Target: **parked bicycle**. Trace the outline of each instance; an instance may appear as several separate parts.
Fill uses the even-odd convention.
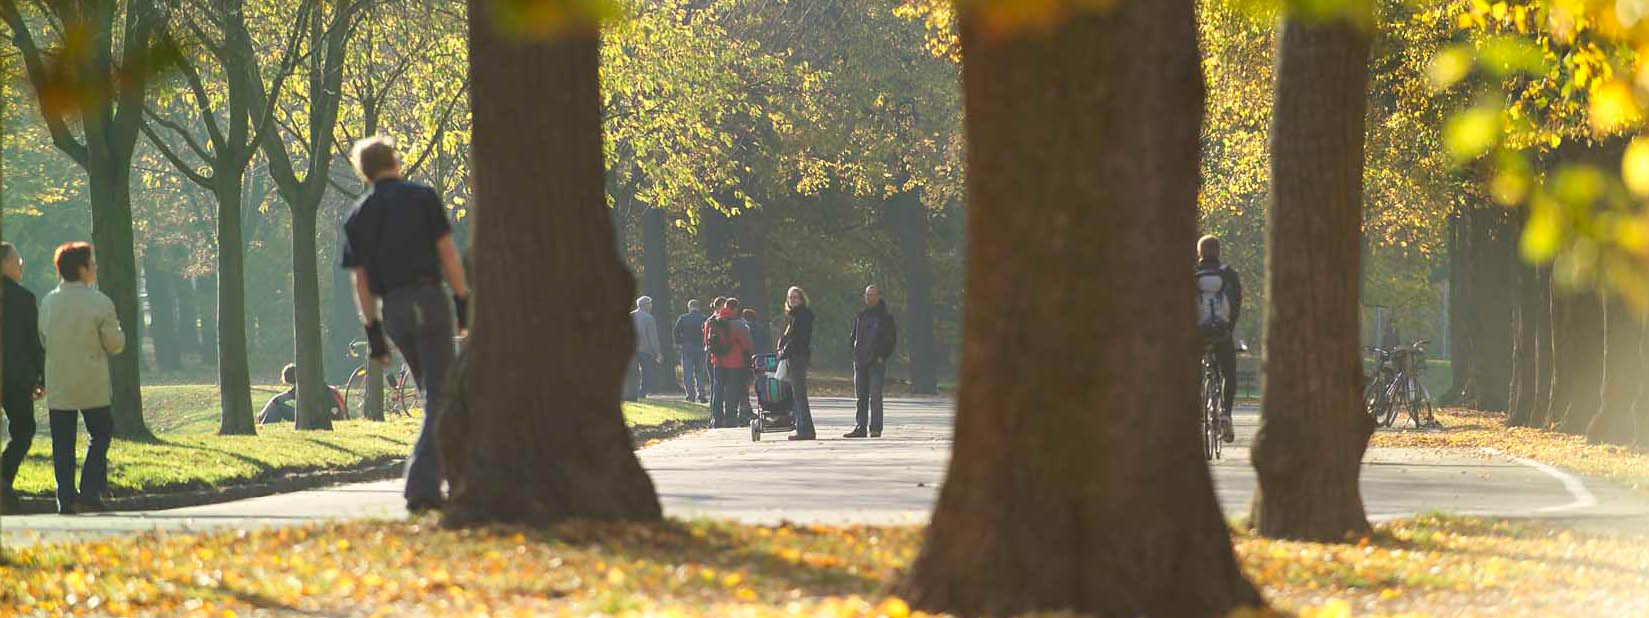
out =
[[[1406,410],[1415,428],[1432,427],[1437,426],[1431,396],[1421,379],[1425,366],[1425,347],[1430,340],[1421,340],[1409,345],[1388,349],[1374,347],[1366,348],[1375,355],[1376,364],[1372,373],[1367,377],[1364,395],[1365,409],[1379,426],[1392,427],[1400,413]]]
[[[402,360],[398,369],[384,368],[384,386],[383,409],[385,415],[394,414],[411,417],[412,411],[418,406],[419,396],[408,365]],[[366,385],[371,358],[367,358],[368,343],[362,339],[356,339],[349,344],[348,357],[363,359],[362,363],[351,373],[344,390],[344,405],[346,411],[353,411],[352,416],[364,417],[364,410],[366,399]]]
[[[1224,388],[1224,381],[1221,375],[1213,346],[1205,343],[1202,359],[1202,380],[1200,425],[1205,459],[1210,461],[1221,457],[1223,444],[1220,433],[1220,419]]]

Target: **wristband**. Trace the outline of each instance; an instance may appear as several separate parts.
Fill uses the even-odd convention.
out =
[[[462,330],[467,328],[467,298],[454,294],[453,299],[455,309],[456,321],[458,328]]]
[[[386,358],[389,354],[388,346],[384,335],[382,323],[375,321],[365,327],[369,349],[369,356],[373,359]]]

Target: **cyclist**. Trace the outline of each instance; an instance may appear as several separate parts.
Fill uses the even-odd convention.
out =
[[[1242,293],[1240,278],[1236,270],[1221,263],[1221,244],[1219,239],[1211,234],[1199,239],[1197,246],[1198,261],[1194,271],[1198,297],[1198,327],[1205,345],[1213,348],[1223,383],[1223,397],[1220,422],[1221,439],[1228,444],[1236,439],[1231,419],[1236,390],[1236,347],[1234,339],[1234,327],[1241,315]]]

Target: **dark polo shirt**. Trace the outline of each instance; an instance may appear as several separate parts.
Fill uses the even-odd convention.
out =
[[[451,226],[438,195],[431,187],[398,179],[376,181],[371,192],[361,198],[350,212],[344,224],[344,243],[340,265],[346,269],[365,267],[373,293],[381,296],[397,289],[430,281],[441,281],[440,262],[435,243],[451,232]]]

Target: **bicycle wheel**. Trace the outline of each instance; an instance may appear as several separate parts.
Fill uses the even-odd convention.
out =
[[[1423,385],[1411,378],[1410,393],[1407,403],[1408,413],[1416,429],[1426,427],[1426,421],[1433,418],[1433,411],[1431,403],[1425,392]]]
[[[386,396],[386,408],[388,404],[388,400],[393,399],[396,412],[412,418],[414,408],[418,406],[418,390],[407,366],[404,363],[395,375],[395,383]]]
[[[1381,425],[1388,428],[1393,426],[1396,417],[1401,410],[1399,403],[1401,395],[1402,380],[1398,379],[1389,382],[1381,399],[1377,411],[1376,421]]]
[[[358,367],[350,374],[343,392],[345,411],[347,414],[353,402],[364,407],[365,401],[365,385],[367,374],[367,367],[363,365]],[[361,416],[364,417],[364,409]]]
[[[1216,370],[1205,371],[1202,407],[1202,424],[1205,459],[1212,460],[1220,458],[1222,449],[1220,418],[1219,414],[1223,382]]]

